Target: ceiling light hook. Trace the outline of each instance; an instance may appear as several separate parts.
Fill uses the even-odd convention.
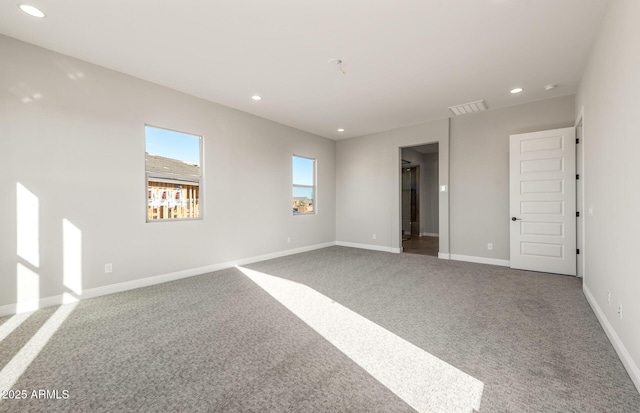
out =
[[[342,66],[343,61],[340,59],[335,58],[337,59],[331,59],[327,62],[330,63],[335,63],[338,68],[343,75],[346,75],[347,73],[342,67]]]

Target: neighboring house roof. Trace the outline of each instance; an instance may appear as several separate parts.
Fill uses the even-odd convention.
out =
[[[164,173],[200,176],[200,166],[195,164],[188,163],[174,159],[146,153],[146,171],[153,173]]]
[[[312,200],[307,197],[294,197],[293,199],[296,201],[308,203],[312,202]]]

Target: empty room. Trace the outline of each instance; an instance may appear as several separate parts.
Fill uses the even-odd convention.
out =
[[[0,3],[0,170],[6,184],[0,224],[0,412],[166,412],[640,412],[640,313],[639,216],[640,92],[640,2],[632,0],[323,1],[124,1],[95,2],[25,0]]]

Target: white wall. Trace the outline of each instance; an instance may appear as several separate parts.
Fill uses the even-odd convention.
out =
[[[574,122],[574,96],[557,98],[466,115],[451,119],[450,134],[450,213],[451,217],[450,232],[451,241],[450,246],[452,254],[501,260],[509,260],[509,135],[572,126]],[[487,247],[488,242],[493,243],[494,250],[488,252]]]
[[[40,297],[56,296],[68,290],[63,284],[63,272],[74,266],[63,263],[63,254],[80,263],[83,290],[250,257],[335,241],[335,142],[84,62],[0,36],[0,135],[1,141],[0,162],[4,184],[0,232],[0,306],[17,302],[17,272],[25,279],[34,278],[36,295]],[[145,223],[145,123],[204,136],[204,219],[186,222]],[[291,157],[293,153],[318,159],[318,215],[292,216]],[[17,213],[36,226],[31,239],[17,239]],[[63,249],[63,219],[77,229]],[[16,199],[19,183],[32,194],[22,198],[19,212]],[[37,200],[40,212],[29,212],[30,199]],[[113,263],[113,274],[104,274],[104,263]],[[18,251],[18,242],[29,244],[27,250]],[[70,241],[81,239],[81,245]]]
[[[636,385],[640,390],[640,266],[638,260],[640,225],[640,169],[639,165],[640,151],[640,57],[639,49],[640,27],[637,20],[640,15],[640,2],[636,0],[617,0],[611,2],[599,36],[591,53],[576,99],[576,115],[584,108],[584,128],[583,132],[585,207],[593,209],[593,214],[585,213],[585,256],[586,260],[584,282],[585,292]],[[623,306],[623,318],[618,317],[617,308],[620,302]],[[607,301],[607,292],[611,292],[611,306]]]
[[[449,123],[448,118],[380,133],[338,141],[337,145],[336,168],[337,187],[336,192],[337,213],[336,220],[336,235],[338,243],[345,245],[357,245],[389,251],[399,252],[400,244],[400,148],[439,142],[439,179],[441,185],[448,185],[449,131]],[[449,253],[448,224],[448,192],[439,193],[440,217],[440,253]],[[377,238],[373,240],[373,233]]]

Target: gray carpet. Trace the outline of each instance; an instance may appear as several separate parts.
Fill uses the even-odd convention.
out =
[[[236,268],[80,302],[13,386],[13,389],[69,390],[69,399],[0,400],[0,411],[88,411],[92,412],[137,411],[383,412],[414,411],[412,407]],[[253,270],[305,285],[483,383],[480,412],[640,412],[640,397],[582,294],[580,280],[576,278],[511,270],[503,267],[445,261],[420,255],[392,254],[339,247],[329,248],[249,265]],[[46,308],[32,314],[0,342],[0,368],[4,368],[59,308]],[[0,318],[0,326],[11,322],[11,317]]]

